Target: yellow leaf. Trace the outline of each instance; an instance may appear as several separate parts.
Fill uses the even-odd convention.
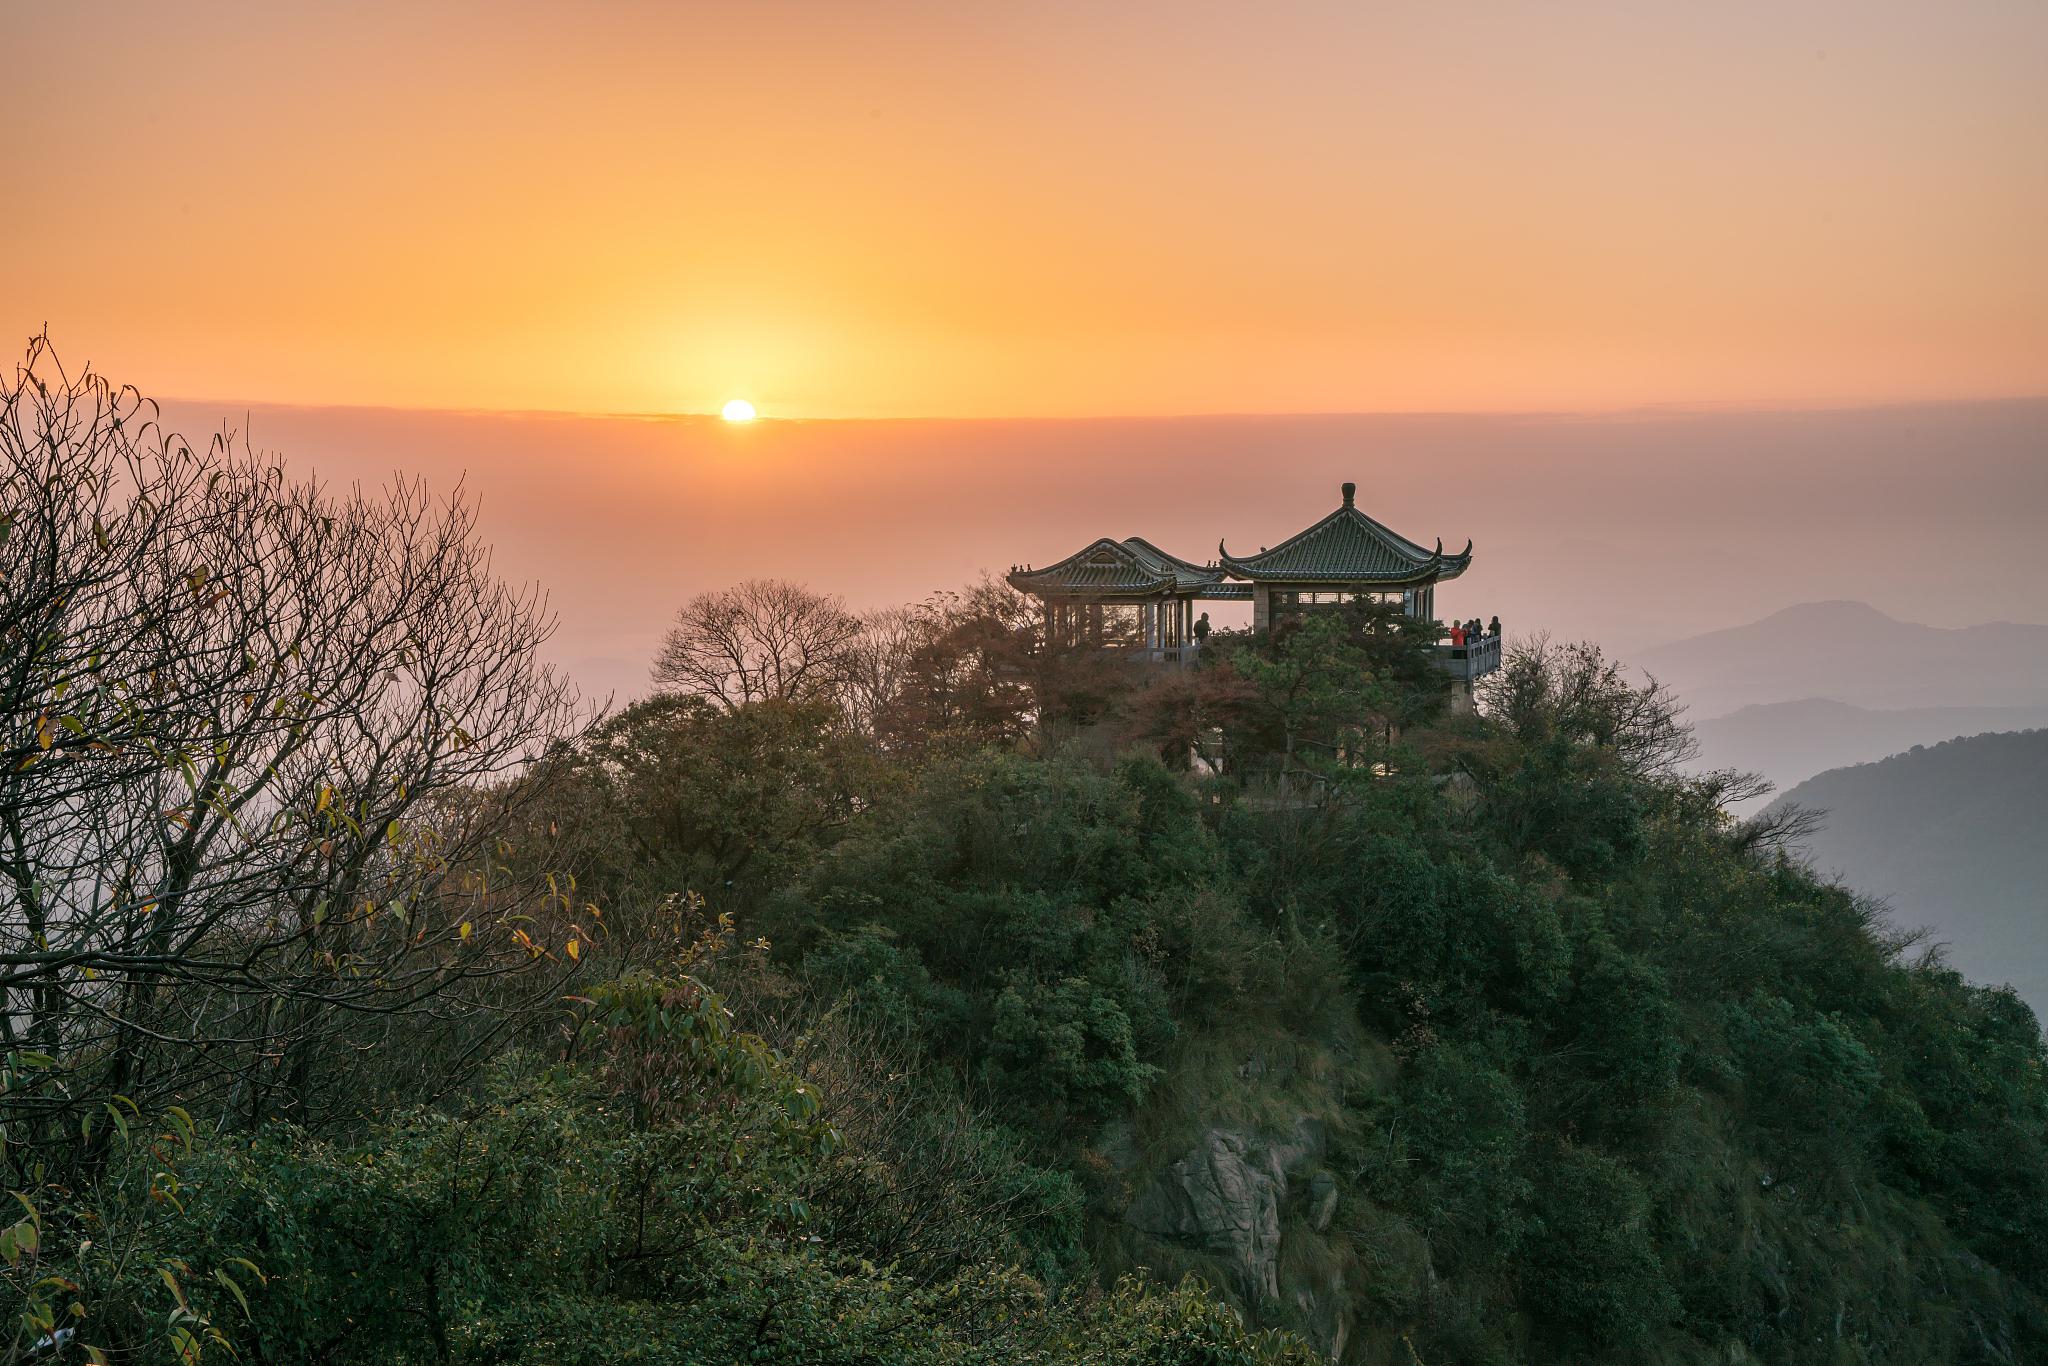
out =
[[[567,952],[572,961],[580,960],[580,940],[573,938],[566,945]]]
[[[459,927],[459,936],[465,942],[469,940],[472,934],[472,923],[466,920]]]

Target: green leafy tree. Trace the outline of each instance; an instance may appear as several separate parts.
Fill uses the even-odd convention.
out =
[[[1233,741],[1236,748],[1273,755],[1283,775],[1315,773],[1378,756],[1391,713],[1398,709],[1398,690],[1373,670],[1373,658],[1339,614],[1310,615],[1285,624],[1264,641],[1231,650],[1228,663],[1249,681],[1258,698],[1249,731]]]
[[[1083,977],[1069,977],[1046,985],[1026,978],[1007,985],[995,999],[991,1057],[997,1069],[1026,1103],[1037,1103],[1056,1113],[1072,1112],[1086,1118],[1101,1119],[1141,1100],[1159,1069],[1140,1061],[1137,1036],[1123,1003],[1114,992]]]
[[[664,694],[634,703],[553,755],[529,780],[540,801],[535,818],[568,835],[564,855],[579,869],[584,891],[611,906],[614,918],[657,903],[667,892],[695,891],[716,910],[744,907],[794,876],[842,833],[888,775],[828,701],[758,701],[720,709],[695,696]]]

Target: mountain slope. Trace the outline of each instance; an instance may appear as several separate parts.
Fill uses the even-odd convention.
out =
[[[1795,605],[1754,623],[1680,640],[1645,652],[1636,659],[1642,669],[1676,689],[1696,718],[1716,717],[1746,706],[1822,696],[1870,708],[2048,706],[2048,626],[2002,623],[1946,628],[1899,621],[1864,603],[1837,601]]]
[[[1755,704],[1695,724],[1702,768],[1731,768],[1763,774],[1782,791],[1828,770],[1865,763],[1958,737],[2048,727],[2048,704],[2022,707],[1942,707],[1870,709],[1831,699],[1809,698],[1796,701]]]
[[[2011,984],[2039,1015],[2048,1015],[2048,825],[2048,730],[1982,735],[1913,750],[1876,763],[1826,772],[1794,788],[1781,800],[1826,810],[1826,826],[1808,841],[1805,851],[1819,871],[1839,874],[1854,888],[1889,899],[1899,924],[1924,928],[1947,947],[1950,962],[1974,981]]]

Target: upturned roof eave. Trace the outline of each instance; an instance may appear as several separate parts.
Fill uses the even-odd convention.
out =
[[[1340,573],[1261,569],[1234,562],[1227,562],[1231,577],[1257,583],[1283,583],[1313,586],[1345,587],[1352,586],[1401,587],[1417,586],[1453,578],[1462,573],[1465,565],[1451,563],[1427,564],[1406,573]]]

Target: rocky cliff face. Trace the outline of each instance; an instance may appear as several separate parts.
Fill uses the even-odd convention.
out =
[[[1207,1129],[1187,1152],[1143,1186],[1125,1213],[1126,1222],[1144,1234],[1205,1252],[1224,1266],[1234,1289],[1249,1306],[1273,1307],[1284,1299],[1280,1273],[1283,1224],[1291,1189],[1300,1193],[1298,1216],[1317,1231],[1328,1227],[1339,1200],[1336,1180],[1329,1172],[1313,1168],[1323,1146],[1321,1127],[1304,1118],[1278,1137],[1222,1127]],[[1288,1287],[1287,1299],[1334,1362],[1341,1353],[1346,1337],[1340,1287]]]

